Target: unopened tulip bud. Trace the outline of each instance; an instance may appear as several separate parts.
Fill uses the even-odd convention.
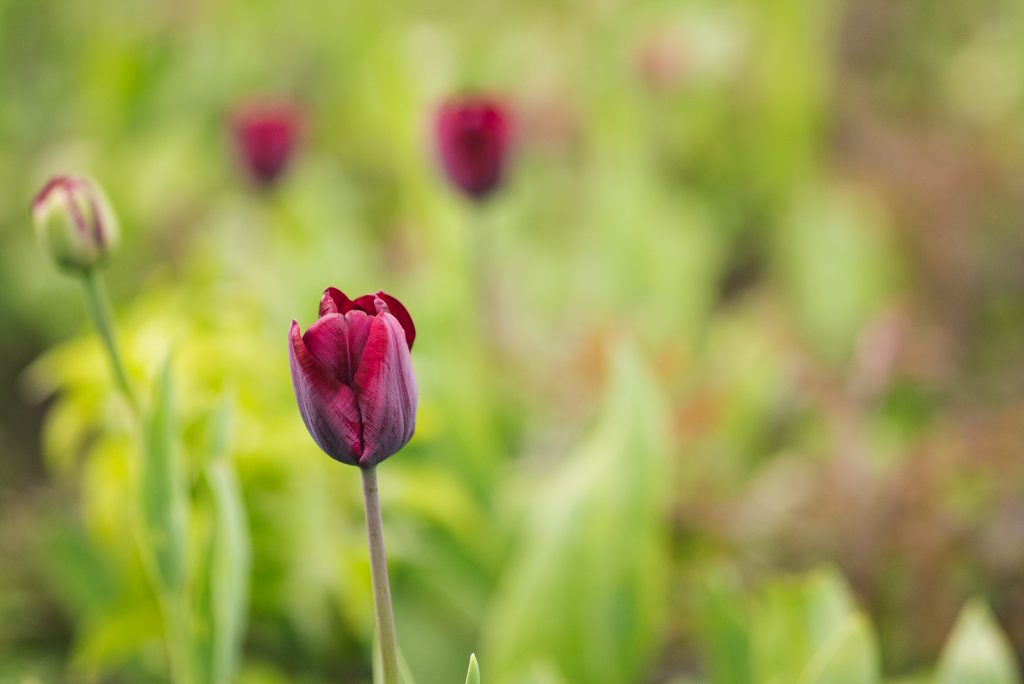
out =
[[[286,169],[293,155],[298,135],[299,111],[292,105],[286,102],[250,102],[237,110],[232,117],[231,124],[241,163],[254,181],[262,186],[268,186],[275,182]]]
[[[471,197],[479,200],[490,194],[501,183],[507,159],[511,130],[511,116],[506,106],[497,100],[480,97],[468,97],[449,101],[440,106],[435,124],[436,142],[444,171],[451,182]]]
[[[105,195],[98,185],[89,179],[75,176],[56,176],[49,180],[37,195],[31,206],[38,238],[43,247],[61,268],[79,272],[85,272],[104,262],[116,244],[118,233],[117,219]]]
[[[347,464],[370,468],[398,451],[410,440],[414,432],[417,403],[417,388],[409,352],[416,336],[413,322],[405,307],[396,299],[382,292],[351,300],[333,286],[324,292],[319,309],[319,319],[302,334],[297,322],[293,321],[289,333],[289,355],[293,385],[301,416],[314,441],[332,458]]]

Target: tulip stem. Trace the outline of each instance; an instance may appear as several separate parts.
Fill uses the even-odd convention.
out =
[[[483,208],[475,204],[471,207],[470,234],[471,286],[474,291],[475,306],[478,326],[478,330],[484,341],[488,343],[497,338],[496,307],[497,294],[494,285],[494,265],[490,257],[491,251],[488,238],[492,237],[486,228],[485,214]]]
[[[82,277],[87,311],[102,341],[118,386],[134,410],[138,411],[138,403],[122,359],[117,341],[109,300],[101,277],[94,267],[85,271]]]
[[[378,642],[380,646],[383,677],[383,684],[399,684],[398,650],[384,543],[377,481],[376,466],[360,468],[362,475],[366,522],[370,556],[372,585],[374,597]]]

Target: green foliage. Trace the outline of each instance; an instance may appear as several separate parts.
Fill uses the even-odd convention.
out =
[[[187,642],[197,681],[261,684],[371,681],[373,625],[357,476],[325,458],[309,440],[294,405],[283,349],[288,321],[312,322],[317,296],[328,283],[356,294],[384,288],[406,302],[420,331],[413,356],[422,395],[415,440],[380,473],[400,641],[419,682],[457,681],[465,670],[465,653],[478,649],[494,684],[627,684],[646,680],[738,684],[878,681],[879,651],[892,672],[923,672],[915,682],[1017,681],[1009,643],[1024,643],[1014,620],[1005,640],[979,608],[966,612],[936,670],[932,626],[981,586],[998,614],[1007,616],[1023,555],[1005,540],[1019,538],[1019,369],[1024,327],[1020,182],[1022,164],[1021,2],[995,1],[611,0],[591,3],[335,2],[146,3],[0,0],[0,80],[18,93],[0,100],[0,385],[0,447],[4,460],[0,562],[0,680],[165,682],[167,633]],[[100,343],[84,327],[76,284],[49,269],[33,241],[27,205],[45,176],[69,170],[100,178],[122,220],[123,243],[108,272],[128,375],[143,392],[144,431],[118,394]],[[438,100],[468,88],[507,96],[517,111],[515,156],[503,188],[480,207],[462,202],[437,171],[430,120]],[[257,192],[238,171],[226,119],[236,103],[265,92],[293,98],[303,111],[302,145],[281,184]],[[854,569],[877,632],[833,574],[777,579],[812,558]],[[746,590],[699,570],[726,564],[752,583]],[[174,349],[174,377],[157,365]]]
[[[880,682],[880,663],[874,634],[870,624],[857,610],[843,580],[833,573],[823,571],[805,577],[779,580],[765,586],[753,597],[746,599],[722,586],[708,585],[702,611],[703,640],[709,655],[712,682],[761,684],[790,682],[822,684],[827,682],[861,684]]]
[[[471,654],[469,661],[468,671],[466,677],[465,684],[480,684],[480,671],[478,663],[476,659],[475,654]]]
[[[185,481],[178,440],[179,427],[175,417],[174,398],[170,359],[167,359],[157,377],[152,399],[143,428],[143,452],[138,463],[140,507],[145,538],[144,553],[152,554],[145,559],[153,573],[158,593],[164,596],[176,596],[184,591],[186,578],[187,515]]]
[[[815,682],[828,681],[827,676],[842,675],[841,682],[860,682],[866,684],[878,681],[879,665],[873,634],[856,609],[844,581],[833,573],[820,573],[805,579],[782,581],[766,587],[754,605],[751,617],[752,661],[755,682]]]
[[[808,575],[769,581],[750,596],[738,591],[718,576],[705,583],[698,622],[711,684],[771,684],[793,682],[800,684],[876,684],[883,681],[875,631],[867,617],[857,608],[844,580],[834,572],[822,570]],[[964,608],[946,644],[935,677],[925,676],[890,681],[894,684],[933,681],[937,684],[1008,684],[1020,681],[1017,665],[1005,637],[984,604],[975,600]]]
[[[964,607],[944,649],[938,668],[936,684],[1015,684],[1021,681],[1017,662],[1007,641],[987,606],[982,602],[974,601]]]
[[[202,661],[203,680],[215,684],[224,684],[234,681],[245,633],[251,558],[248,524],[238,479],[228,455],[229,406],[226,401],[221,409],[211,415],[204,480],[209,493],[212,510],[211,528],[200,583],[207,593],[201,601],[196,619],[201,629],[210,630],[197,641],[208,648]]]
[[[640,676],[651,654],[651,646],[665,616],[666,566],[664,539],[660,529],[670,471],[665,448],[665,406],[656,384],[635,350],[626,345],[618,349],[612,359],[603,411],[593,435],[574,453],[564,458],[547,458],[526,487],[529,494],[522,502],[525,523],[513,553],[505,567],[496,605],[484,625],[484,651],[495,681],[513,681],[537,663],[549,662],[570,681],[609,682],[633,681]]]

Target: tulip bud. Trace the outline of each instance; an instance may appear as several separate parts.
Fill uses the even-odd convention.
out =
[[[252,178],[261,186],[268,186],[278,179],[292,157],[297,138],[298,116],[296,109],[288,103],[254,102],[241,107],[233,116],[231,123],[241,163]]]
[[[369,468],[400,450],[411,438],[414,432],[417,403],[417,390],[410,354],[415,335],[413,322],[404,306],[396,299],[382,292],[351,300],[334,287],[325,290],[319,307],[319,319],[302,335],[298,323],[293,320],[289,334],[289,358],[294,391],[303,421],[314,440],[325,453],[343,463]]]
[[[117,220],[104,193],[97,184],[87,178],[71,176],[57,176],[50,179],[38,193],[32,204],[32,212],[38,238],[43,247],[60,267],[74,271],[87,271],[104,261],[117,242],[118,231]]]
[[[436,120],[435,133],[440,159],[444,170],[450,181],[471,197],[479,200],[490,194],[499,185],[504,172],[510,139],[511,117],[504,103],[479,96],[448,101],[440,107]]]

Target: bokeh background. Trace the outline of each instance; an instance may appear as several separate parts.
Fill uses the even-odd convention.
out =
[[[803,676],[823,613],[851,616],[860,647],[892,679],[928,681],[967,600],[1006,634],[989,642],[1012,682],[1013,652],[1024,653],[1024,112],[1024,5],[1014,0],[760,0],[281,2],[0,0],[0,611],[0,681],[165,682],[158,607],[140,568],[125,510],[133,441],[73,280],[57,273],[35,245],[27,206],[40,184],[55,171],[86,172],[103,182],[121,218],[124,242],[107,272],[131,372],[145,386],[172,351],[184,452],[198,473],[205,415],[227,395],[233,403],[229,452],[242,484],[253,553],[241,682],[369,682],[373,616],[357,473],[322,456],[304,430],[292,397],[284,340],[292,317],[306,327],[327,284],[354,295],[383,289],[401,298],[416,319],[420,414],[414,442],[380,469],[400,642],[418,682],[461,682],[470,650],[480,655],[485,681],[551,683],[877,681]],[[484,203],[468,201],[439,172],[432,121],[439,102],[460,92],[491,93],[515,112],[515,142],[504,184]],[[302,128],[293,162],[272,189],[257,189],[240,168],[228,121],[237,104],[266,95],[296,104]]]

